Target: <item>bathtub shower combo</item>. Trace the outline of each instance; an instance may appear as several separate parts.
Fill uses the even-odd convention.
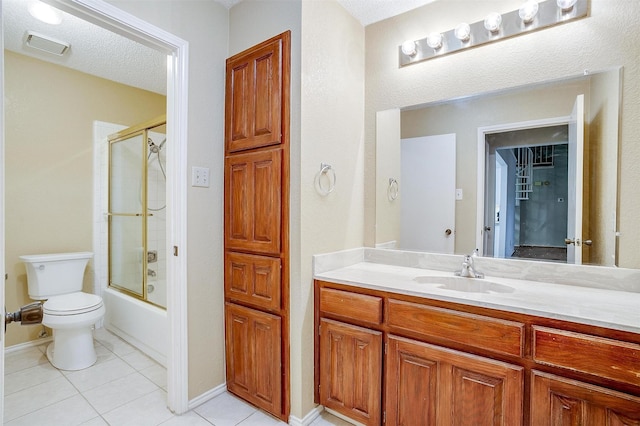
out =
[[[106,310],[105,327],[161,363],[166,364],[167,333],[166,296],[166,174],[166,116],[124,129],[108,136],[107,245],[107,287],[104,292]]]

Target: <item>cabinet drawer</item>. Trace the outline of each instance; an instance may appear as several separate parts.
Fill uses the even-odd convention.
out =
[[[533,326],[533,359],[538,363],[565,368],[599,376],[626,383],[637,385],[640,377],[640,345],[589,335],[538,326]]]
[[[241,253],[227,252],[225,256],[225,298],[272,311],[279,311],[281,302],[281,262],[279,258],[251,255]]]
[[[381,324],[383,319],[382,298],[378,297],[338,290],[325,288],[320,288],[320,312],[327,314],[332,314],[344,318],[377,325]]]
[[[447,340],[510,355],[523,356],[524,338],[524,324],[516,322],[498,319],[446,309],[389,299],[388,312],[388,325],[396,331],[406,331]]]

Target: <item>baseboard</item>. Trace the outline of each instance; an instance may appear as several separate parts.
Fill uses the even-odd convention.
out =
[[[191,410],[212,399],[218,396],[223,393],[227,391],[226,382],[223,383],[204,393],[189,401],[188,404],[188,410]]]
[[[54,339],[50,336],[45,338],[40,338],[37,340],[27,342],[15,345],[10,346],[5,348],[5,354],[11,353],[25,349],[42,345],[50,342]]]
[[[320,404],[313,409],[306,415],[305,415],[303,419],[300,419],[294,416],[289,416],[289,425],[294,426],[307,426],[311,425],[316,418],[318,418],[324,409]]]

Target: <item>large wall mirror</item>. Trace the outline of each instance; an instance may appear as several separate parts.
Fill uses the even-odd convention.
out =
[[[468,254],[476,249],[484,256],[612,266],[618,264],[616,252],[619,122],[621,67],[554,81],[469,97],[378,112],[376,118],[376,247],[458,254]]]

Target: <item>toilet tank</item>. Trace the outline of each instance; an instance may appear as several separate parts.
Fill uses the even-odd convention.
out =
[[[78,292],[82,290],[84,271],[89,260],[93,257],[93,253],[89,252],[77,252],[73,253],[62,253],[48,254],[24,255],[19,257],[25,264],[27,273],[28,293],[30,298],[34,300],[44,300],[56,295]]]

